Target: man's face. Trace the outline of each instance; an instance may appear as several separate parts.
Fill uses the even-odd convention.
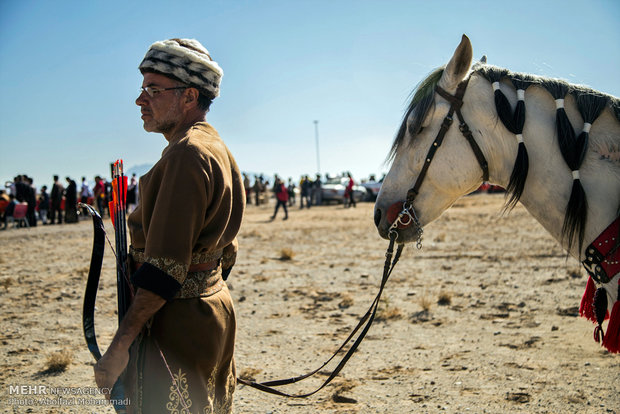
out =
[[[171,132],[175,127],[182,117],[181,103],[181,97],[177,94],[178,90],[161,90],[181,86],[178,82],[163,75],[152,73],[145,73],[142,85],[142,87],[149,87],[163,91],[155,92],[153,97],[149,96],[146,92],[142,92],[136,100],[136,105],[140,105],[144,129],[148,132],[157,132],[165,134]]]

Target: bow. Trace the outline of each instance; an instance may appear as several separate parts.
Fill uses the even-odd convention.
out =
[[[125,208],[126,204],[127,178],[123,173],[123,164],[121,160],[113,164],[113,179],[112,183],[113,197],[109,204],[109,210],[115,230],[115,235],[117,270],[118,316],[119,325],[125,315],[131,303],[132,291],[127,275],[127,240]],[[96,298],[100,277],[105,245],[106,233],[100,214],[90,205],[79,203],[78,205],[86,209],[93,219],[94,237],[89,271],[84,298],[83,311],[83,327],[85,339],[89,350],[97,362],[102,356],[96,338],[94,323],[94,313]],[[111,393],[111,399],[120,402],[124,399],[124,390],[120,378],[114,386]],[[117,412],[125,412],[125,406],[115,404],[114,407]]]

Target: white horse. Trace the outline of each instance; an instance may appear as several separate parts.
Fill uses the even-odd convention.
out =
[[[388,238],[394,219],[393,210],[400,211],[405,200],[409,201],[410,212],[418,217],[409,227],[401,226],[397,229],[397,242],[406,243],[416,240],[422,227],[436,219],[459,198],[478,188],[483,181],[483,167],[456,124],[449,128],[431,163],[427,154],[439,132],[443,120],[451,109],[451,95],[456,95],[458,85],[467,80],[460,110],[488,166],[488,182],[512,189],[513,201],[519,201],[567,251],[573,257],[581,261],[586,257],[585,248],[619,216],[620,199],[620,100],[579,86],[564,84],[571,91],[560,101],[549,92],[549,84],[558,81],[496,69],[506,75],[495,85],[488,80],[489,65],[479,63],[470,69],[473,54],[470,40],[465,35],[448,64],[420,84],[392,148],[392,166],[384,180],[375,205],[375,222],[381,237]],[[556,121],[561,104],[576,135],[589,129],[589,144],[586,133],[585,155],[576,167],[569,167],[560,149]],[[521,134],[511,133],[499,118],[494,89],[499,89],[506,97],[513,112],[519,99],[524,101],[526,110],[525,122]],[[580,241],[578,228],[574,233],[566,233],[565,217],[576,179],[580,180],[587,202]],[[574,91],[583,91],[600,96],[606,102],[595,120],[585,123],[578,106],[578,94]],[[511,177],[520,142],[526,147],[529,164],[521,190],[515,192]],[[617,299],[620,274],[616,274],[608,283],[601,284],[607,291],[609,313]],[[426,162],[430,163],[416,194],[408,194]],[[529,80],[525,92],[516,90],[509,77]]]

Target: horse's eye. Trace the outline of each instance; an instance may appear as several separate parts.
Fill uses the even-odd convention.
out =
[[[420,127],[417,133],[418,135],[422,133],[424,129],[424,127]]]

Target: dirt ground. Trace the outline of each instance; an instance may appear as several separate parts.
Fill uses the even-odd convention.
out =
[[[425,229],[423,249],[408,246],[387,285],[376,321],[363,343],[333,383],[308,399],[285,399],[239,385],[235,394],[235,413],[507,413],[620,413],[620,356],[610,354],[592,340],[593,324],[576,315],[586,282],[585,273],[575,259],[568,259],[558,245],[520,205],[509,215],[500,216],[503,194],[481,194],[465,197]],[[248,208],[240,236],[241,253],[229,281],[238,316],[237,371],[244,377],[266,380],[299,375],[319,366],[335,351],[370,305],[378,290],[387,242],[379,238],[373,224],[373,204],[361,203],[355,208],[329,206],[291,210],[289,220],[269,221],[272,205]],[[89,266],[92,238],[92,224],[88,219],[77,224],[0,231],[0,413],[112,413],[93,392],[92,358],[85,345],[81,325],[82,298]],[[96,327],[99,345],[105,350],[116,328],[114,258],[107,247],[97,306]],[[308,392],[318,386],[334,366],[327,367],[315,379],[286,389],[290,392]]]

